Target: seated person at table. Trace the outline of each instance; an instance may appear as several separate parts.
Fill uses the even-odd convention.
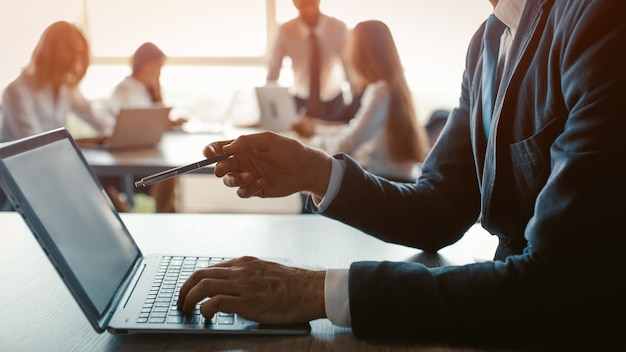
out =
[[[108,109],[115,117],[122,108],[141,108],[157,106],[164,106],[160,78],[161,70],[166,61],[166,57],[162,50],[152,43],[146,42],[141,45],[135,52],[132,57],[132,70],[131,75],[127,76],[116,86],[108,103]],[[185,123],[188,120],[182,117],[172,121],[172,127],[176,127]]]
[[[111,116],[96,113],[89,102],[79,91],[79,85],[84,77],[89,65],[89,45],[82,33],[76,26],[64,21],[58,21],[46,28],[32,54],[30,62],[17,78],[5,88],[2,100],[3,110],[0,134],[0,142],[18,139],[61,127],[66,127],[68,117],[71,112],[90,125],[98,135],[106,135],[110,133],[114,122]]]
[[[423,161],[429,149],[426,131],[418,122],[411,94],[404,75],[402,66],[390,29],[381,21],[365,21],[356,25],[347,38],[346,55],[361,87],[360,106],[348,124],[333,124],[304,116],[293,124],[292,128],[306,143],[323,149],[332,154],[339,152],[343,152],[352,156],[367,170],[380,176],[399,181],[413,181],[415,165]],[[325,128],[323,133],[315,133],[321,128]]]
[[[462,345],[501,350],[596,351],[612,350],[623,344],[623,318],[626,313],[626,273],[624,223],[626,188],[624,184],[626,145],[626,121],[624,109],[626,86],[624,1],[491,0],[495,11],[473,36],[468,47],[458,106],[452,110],[441,134],[424,162],[421,175],[415,183],[392,182],[367,172],[345,153],[332,156],[293,139],[269,132],[241,136],[233,141],[213,142],[204,149],[205,157],[233,154],[216,165],[214,173],[242,197],[279,197],[302,191],[310,192],[309,208],[385,241],[435,252],[459,240],[477,221],[500,241],[492,261],[430,268],[416,262],[356,261],[348,268],[322,270],[288,267],[247,256],[194,272],[180,289],[179,308],[188,313],[201,301],[200,311],[208,318],[219,312],[237,313],[246,318],[269,324],[292,323],[328,318],[336,325],[350,327],[357,338],[390,341],[409,339],[424,344]],[[483,98],[483,34],[500,20],[507,27],[502,34],[503,72],[491,116],[484,116],[481,107],[491,101]]]
[[[114,119],[106,113],[96,113],[89,101],[79,92],[79,85],[85,75],[90,63],[88,42],[80,30],[74,25],[65,21],[57,21],[46,28],[32,54],[30,62],[17,78],[6,87],[2,96],[3,110],[0,131],[0,143],[22,138],[57,128],[66,127],[68,116],[72,113],[93,128],[96,134],[92,137],[77,138],[77,142],[102,142],[113,129]],[[128,205],[122,201],[116,188],[107,183],[106,179],[101,179],[110,198],[119,211],[130,211]]]
[[[132,73],[116,86],[108,103],[109,110],[115,117],[122,108],[141,108],[157,106],[163,106],[163,99],[160,80],[161,71],[166,59],[165,55],[154,43],[146,42],[137,49],[132,57]],[[178,212],[179,206],[179,187],[177,178],[172,178],[155,184],[148,187],[148,194],[155,199],[156,212]],[[182,118],[172,121],[171,129],[188,121]]]

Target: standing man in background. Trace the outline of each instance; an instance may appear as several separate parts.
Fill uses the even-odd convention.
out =
[[[292,0],[299,13],[299,16],[281,25],[270,53],[267,77],[268,83],[278,81],[284,57],[291,58],[294,80],[294,90],[298,111],[308,116],[333,121],[345,108],[342,85],[350,76],[344,55],[344,43],[348,30],[345,23],[333,17],[322,14],[319,7],[321,0]]]
[[[150,42],[145,42],[138,47],[131,59],[132,73],[121,81],[115,88],[109,101],[109,110],[113,115],[117,116],[122,108],[144,108],[164,106],[160,78],[162,69],[167,58],[160,48]],[[150,186],[147,193],[155,199],[156,213],[174,213],[179,211],[179,185],[177,179],[170,179]],[[187,121],[184,117],[171,121],[171,129],[183,124]]]

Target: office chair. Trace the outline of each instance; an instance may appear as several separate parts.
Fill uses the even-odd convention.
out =
[[[425,127],[431,146],[433,145],[437,139],[447,120],[450,113],[450,110],[443,109],[439,109],[434,111],[429,118],[425,125]]]

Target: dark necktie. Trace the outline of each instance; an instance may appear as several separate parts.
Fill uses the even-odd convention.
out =
[[[493,111],[497,85],[496,78],[496,74],[498,63],[498,56],[500,44],[500,39],[506,27],[493,13],[487,20],[483,40],[483,50],[482,85],[482,119],[486,137],[489,137],[490,126],[493,115]]]
[[[319,117],[321,112],[320,87],[320,55],[319,44],[315,33],[311,32],[309,39],[310,43],[310,92],[307,104],[307,114],[310,116]]]

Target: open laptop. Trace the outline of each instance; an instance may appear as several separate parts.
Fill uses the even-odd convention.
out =
[[[117,117],[115,126],[111,136],[105,144],[105,147],[110,150],[115,150],[154,147],[159,143],[163,135],[170,126],[170,122],[169,115],[172,107],[151,107],[149,108],[133,108],[121,109]]]
[[[120,334],[165,332],[169,333],[276,334],[305,334],[310,332],[310,324],[270,326],[247,320],[232,314],[219,313],[207,322],[198,311],[191,315],[183,315],[176,308],[177,295],[181,285],[194,270],[225,259],[219,256],[188,256],[177,254],[164,255],[158,254],[145,255],[141,252],[69,133],[64,127],[13,142],[0,145],[0,185],[16,210],[21,214],[47,256],[95,330]],[[178,278],[169,270],[183,268],[184,274]],[[275,259],[283,264],[287,260]],[[156,283],[164,284],[161,288]]]
[[[290,126],[298,117],[297,109],[295,100],[289,91],[287,87],[271,85],[254,87],[258,103],[260,114],[260,118],[259,122],[262,129],[277,132],[283,132],[288,131]]]

